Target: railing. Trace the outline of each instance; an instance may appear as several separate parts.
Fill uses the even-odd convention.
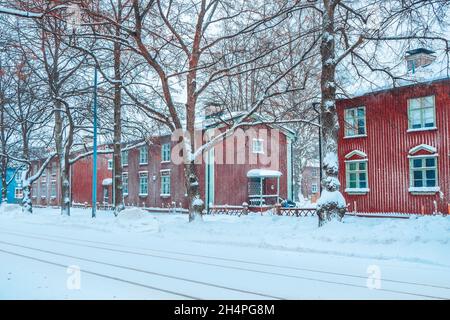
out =
[[[316,214],[316,209],[314,208],[285,208],[280,206],[276,206],[275,205],[274,210],[277,215],[284,216],[306,217],[311,216],[315,216]]]
[[[217,205],[218,206],[211,206],[208,211],[208,214],[220,214],[231,215],[235,215],[239,216],[248,214],[248,205],[242,206],[231,206],[225,205],[221,206]]]
[[[189,212],[189,210],[181,207],[162,207],[164,208],[156,207],[142,207],[142,209],[151,212],[167,213],[171,213],[178,214],[176,213],[188,214]]]

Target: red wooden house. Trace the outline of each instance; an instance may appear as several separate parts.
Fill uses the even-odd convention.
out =
[[[292,199],[292,159],[291,147],[292,133],[288,130],[276,126],[261,125],[253,127],[238,129],[236,134],[225,139],[198,157],[197,171],[201,194],[207,206],[214,205],[241,205],[246,202],[255,207],[271,206],[283,199]],[[123,180],[123,188],[125,205],[145,207],[189,207],[184,181],[184,165],[175,161],[177,140],[170,135],[150,137],[146,144],[131,149],[122,153]],[[71,168],[71,187],[72,203],[91,205],[92,191],[92,157],[87,157],[78,161]],[[112,154],[99,154],[97,166],[97,198],[99,203],[112,203],[113,196],[112,161]],[[52,169],[47,169],[42,184],[35,184],[32,189],[33,203],[43,205],[59,205],[59,179],[53,174],[50,186],[47,172]],[[216,134],[225,128],[213,121],[198,132],[203,139],[206,131],[210,132],[215,128]],[[49,188],[52,188],[52,202],[48,201]],[[57,166],[56,159],[49,168]]]
[[[421,214],[448,213],[450,200],[450,79],[445,77],[428,82],[412,84],[375,92],[349,99],[337,100],[337,108],[340,125],[338,146],[341,188],[349,206],[349,210],[362,213],[400,213]],[[421,56],[428,53],[420,52]]]

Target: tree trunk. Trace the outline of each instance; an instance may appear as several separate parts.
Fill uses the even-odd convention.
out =
[[[116,216],[124,209],[123,189],[122,182],[121,140],[121,94],[122,96],[121,87],[121,81],[122,77],[121,72],[121,46],[119,42],[114,42],[114,72],[115,76],[114,93],[114,136],[113,147],[114,151],[113,168],[114,187],[113,200],[114,212]],[[118,0],[117,5],[117,10],[118,14],[117,19],[120,25],[122,8],[121,0]],[[120,27],[116,26],[116,36],[120,38]]]
[[[61,200],[61,214],[63,215],[70,216],[70,204],[71,200],[70,187],[70,166],[68,165],[62,164],[63,166],[62,170],[60,170],[61,174],[60,176],[61,192],[60,198]]]
[[[193,161],[185,165],[185,176],[186,188],[189,201],[189,222],[196,220],[201,220],[202,218],[203,203],[200,198],[198,177],[197,177],[195,165]]]
[[[2,182],[1,180],[2,186],[1,199],[1,203],[7,203],[7,182],[5,174],[2,174]]]
[[[319,220],[319,227],[336,215],[340,220],[345,213],[346,209],[345,200],[339,190],[340,184],[338,177],[337,143],[338,131],[339,127],[336,110],[336,92],[335,77],[336,67],[335,44],[334,14],[336,4],[334,0],[324,0],[324,10],[322,26],[323,33],[320,47],[322,67],[321,80],[321,92],[322,96],[321,107],[322,135],[324,158],[322,163],[324,175],[322,182],[323,188],[321,196],[317,204],[317,213]]]

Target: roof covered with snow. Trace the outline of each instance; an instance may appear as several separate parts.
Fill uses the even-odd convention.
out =
[[[263,169],[252,169],[247,172],[247,177],[252,178],[264,178],[279,177],[283,174],[280,172],[275,170]]]

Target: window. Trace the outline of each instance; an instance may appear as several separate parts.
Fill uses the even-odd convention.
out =
[[[41,189],[40,191],[41,197],[46,197],[47,195],[47,183],[46,178],[43,178],[41,181]]]
[[[128,151],[122,151],[121,156],[121,160],[122,166],[128,166]]]
[[[15,199],[22,199],[23,197],[23,189],[18,187],[15,188],[14,196],[15,194]]]
[[[161,196],[166,196],[170,195],[171,190],[169,189],[171,188],[170,181],[170,171],[168,170],[164,171],[161,171]]]
[[[366,135],[366,118],[365,107],[358,107],[356,108],[345,109],[345,136],[348,137]]]
[[[264,153],[263,145],[264,141],[263,139],[253,139],[252,148],[252,152],[255,153]]]
[[[312,171],[312,175],[313,177],[317,177],[318,170],[315,168],[313,168]]]
[[[353,189],[368,189],[367,178],[367,161],[352,161],[350,162],[346,162],[346,187],[350,192],[352,188]]]
[[[108,163],[107,164],[108,170],[112,170],[113,168],[113,159],[108,159]]]
[[[33,182],[30,194],[32,195],[32,198],[36,198],[37,192],[37,182],[35,182],[37,181]]]
[[[413,188],[433,187],[437,187],[437,164],[436,157],[419,157],[417,158],[411,158],[410,161],[410,186]]]
[[[419,129],[434,128],[436,127],[435,116],[435,101],[434,96],[429,96],[413,99],[408,99],[408,115],[409,129]]]
[[[56,164],[53,164],[51,167],[51,175],[54,175],[52,176],[56,175],[56,170],[57,172],[56,168],[57,170]]]
[[[56,181],[52,180],[54,181],[51,181],[51,190],[50,195],[52,198],[56,198]]]
[[[311,186],[311,189],[312,193],[317,193],[318,189],[317,183],[313,183]]]
[[[148,195],[148,173],[146,172],[140,172],[139,175],[139,195]]]
[[[123,195],[128,195],[128,173],[123,173],[122,176],[122,185]]]
[[[171,147],[170,143],[166,143],[168,144],[163,144],[161,148],[161,156],[162,162],[170,162],[171,158],[171,151],[170,147]]]
[[[139,164],[147,164],[148,162],[148,151],[146,146],[139,148]]]
[[[15,175],[14,180],[15,178],[16,183],[21,183],[22,181],[22,171],[20,170],[18,170]]]

